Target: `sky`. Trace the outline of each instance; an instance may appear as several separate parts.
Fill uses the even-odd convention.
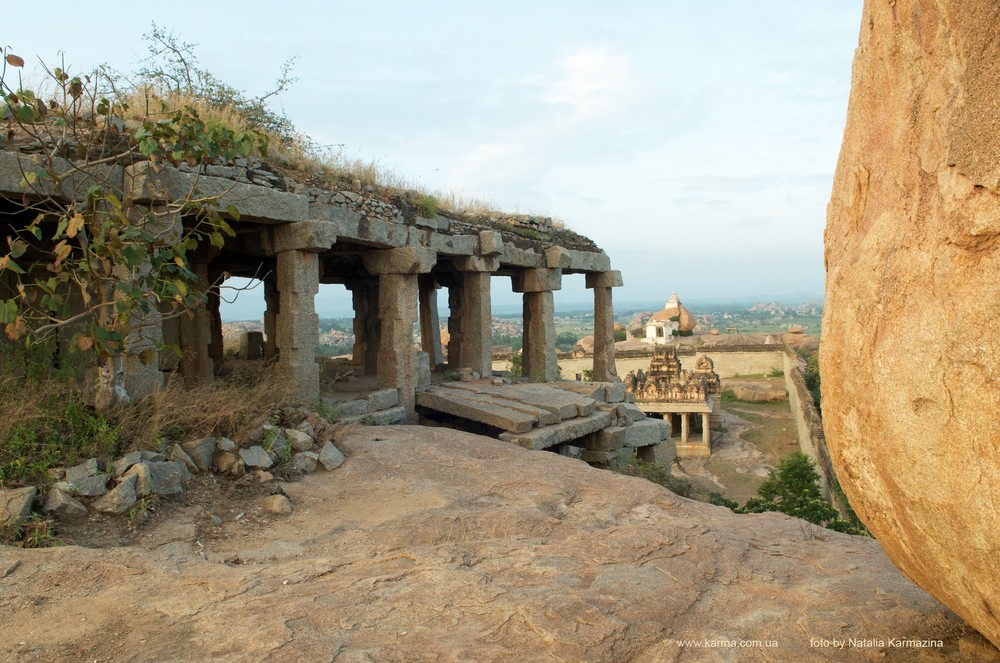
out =
[[[46,21],[26,5],[4,15],[0,41],[28,62],[28,75],[40,76],[39,58],[51,65],[63,58],[78,73],[103,62],[129,72],[147,52],[143,36],[154,21],[196,46],[201,66],[251,95],[268,92],[285,60],[294,57],[296,82],[275,101],[302,132],[350,157],[373,160],[421,188],[484,200],[501,210],[551,216],[596,242],[622,273],[625,286],[615,291],[616,305],[666,300],[674,290],[684,301],[819,298],[824,282],[822,232],[846,115],[852,60],[859,30],[862,0],[746,0],[492,1],[239,2],[176,0],[164,3],[77,2],[46,2]],[[580,278],[566,278],[556,304],[591,300]],[[316,302],[321,314],[350,313],[343,288]],[[229,319],[263,310],[259,295],[250,293],[224,312]],[[494,300],[499,308],[516,304],[516,296],[494,278]]]

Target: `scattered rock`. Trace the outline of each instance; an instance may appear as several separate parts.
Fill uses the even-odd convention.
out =
[[[267,451],[262,446],[253,446],[247,449],[239,449],[239,455],[246,467],[259,468],[267,469],[273,466],[273,462]]]
[[[132,467],[125,476],[136,476],[135,493],[140,496],[152,494],[162,495],[175,494],[183,491],[183,481],[190,475],[184,464],[174,461],[150,461],[140,463]]]
[[[182,446],[184,450],[190,457],[199,470],[206,472],[211,471],[213,460],[217,445],[216,437],[208,437],[198,440],[186,442]]]
[[[17,527],[30,517],[34,500],[37,495],[37,489],[33,487],[5,490],[0,490],[0,527]]]
[[[65,469],[61,468],[49,468],[46,472],[49,478],[54,481],[58,481],[62,480],[65,476]]]
[[[92,458],[74,467],[66,469],[64,480],[70,483],[76,483],[79,479],[83,479],[95,475],[99,472],[98,462],[96,458]]]
[[[225,473],[231,470],[234,465],[238,462],[239,458],[236,454],[229,451],[224,451],[217,454],[214,461],[216,470],[221,473]]]
[[[311,435],[296,429],[285,429],[284,433],[287,439],[290,443],[293,449],[300,452],[307,451],[312,448],[314,441]],[[311,424],[308,428],[312,429]]]
[[[274,478],[273,474],[264,470],[258,470],[256,474],[257,480],[261,483],[266,483],[273,480]]]
[[[168,460],[167,456],[162,453],[149,450],[143,450],[139,453],[141,453],[142,460],[147,461],[161,462]]]
[[[118,515],[124,513],[136,502],[137,498],[135,487],[138,478],[136,474],[129,474],[123,478],[117,486],[102,497],[94,502],[92,506],[96,511]]]
[[[331,443],[327,443],[322,449],[318,456],[318,461],[327,471],[331,471],[339,467],[344,463],[346,459],[344,455],[336,446]]]
[[[317,466],[319,455],[310,451],[296,453],[292,458],[291,465],[292,470],[303,473],[311,473],[315,471]]]
[[[65,492],[58,488],[52,487],[48,494],[43,508],[43,512],[55,515],[62,519],[67,520],[74,519],[86,516],[87,512],[87,508],[80,502]]]
[[[285,495],[278,494],[269,496],[263,499],[262,502],[264,509],[270,513],[278,515],[288,515],[292,513],[292,507],[291,503]]]
[[[311,438],[315,438],[315,430],[316,426],[307,418],[295,426],[295,430],[305,434]]]
[[[107,474],[98,474],[93,476],[81,477],[71,482],[59,482],[64,484],[68,483],[70,487],[69,493],[75,495],[90,497],[94,497],[102,495],[107,492],[107,485],[111,477]]]
[[[234,452],[237,450],[238,446],[234,441],[228,438],[224,437],[217,438],[216,447],[217,451],[224,452]]]
[[[170,454],[171,459],[183,463],[191,472],[197,472],[200,470],[191,458],[178,443],[174,443],[171,449]]]
[[[111,470],[115,477],[120,477],[129,469],[134,465],[142,461],[142,455],[140,451],[134,451],[126,454],[111,464]]]

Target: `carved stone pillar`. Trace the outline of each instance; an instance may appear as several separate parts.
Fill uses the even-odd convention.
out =
[[[587,273],[586,277],[586,287],[594,290],[594,335],[593,380],[598,381],[618,381],[615,360],[614,317],[612,298],[612,288],[622,286],[623,282],[619,271]]]

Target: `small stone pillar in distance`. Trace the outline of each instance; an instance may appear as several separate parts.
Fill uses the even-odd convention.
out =
[[[612,288],[621,287],[623,283],[620,271],[615,270],[606,272],[594,272],[586,274],[586,287],[594,290],[594,334],[593,381],[618,381],[615,360],[614,317],[612,298]]]

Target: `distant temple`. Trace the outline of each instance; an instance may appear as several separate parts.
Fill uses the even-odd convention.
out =
[[[665,305],[664,309],[652,315],[646,323],[646,334],[642,341],[656,345],[665,345],[676,335],[690,335],[698,324],[694,315],[687,310],[680,301],[675,291]]]
[[[627,390],[634,395],[636,404],[646,414],[660,415],[671,421],[672,430],[680,430],[680,439],[676,443],[677,453],[679,457],[698,456],[707,456],[711,454],[711,429],[719,430],[722,426],[721,411],[721,383],[712,360],[704,354],[698,357],[695,369],[691,371],[682,369],[675,346],[657,344],[647,372],[630,370],[624,379]],[[690,414],[700,414],[693,426],[702,433],[700,442],[691,442],[689,438],[692,426]]]

